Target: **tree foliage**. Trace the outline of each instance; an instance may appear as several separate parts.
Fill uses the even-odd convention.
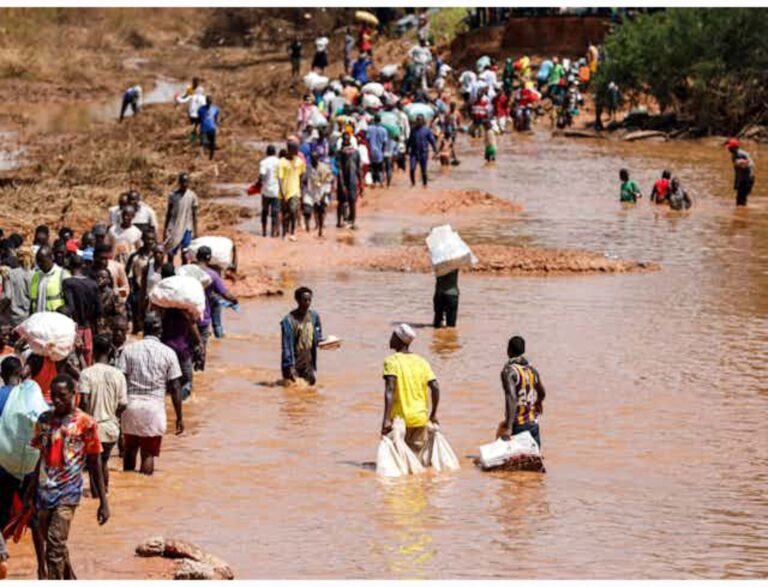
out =
[[[606,59],[595,78],[596,90],[603,95],[610,81],[614,81],[630,98],[642,93],[654,97],[663,111],[671,109],[692,120],[696,126],[708,132],[735,133],[749,123],[768,123],[768,8],[674,8],[641,16],[621,26],[608,36],[605,43]]]

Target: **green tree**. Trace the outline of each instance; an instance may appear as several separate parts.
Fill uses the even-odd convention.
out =
[[[768,11],[761,8],[673,8],[651,14],[642,15],[616,29],[605,41],[606,59],[595,78],[595,92],[605,93],[609,81],[614,81],[631,100],[642,94],[653,96],[663,111],[673,110],[708,132],[736,133],[747,124],[768,121]]]

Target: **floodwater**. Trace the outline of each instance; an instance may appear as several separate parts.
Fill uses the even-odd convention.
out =
[[[432,276],[327,270],[288,276],[290,284],[312,286],[325,331],[343,339],[343,348],[321,352],[319,389],[285,389],[270,384],[279,377],[279,320],[291,307],[290,298],[246,302],[241,314],[226,313],[227,339],[213,344],[205,384],[186,406],[187,434],[168,438],[154,478],[113,474],[112,521],[98,529],[92,501],[79,509],[70,543],[75,566],[81,578],[157,576],[159,564],[131,556],[136,543],[155,534],[191,539],[232,564],[238,578],[766,578],[768,567],[768,191],[760,173],[748,210],[734,210],[728,154],[713,142],[631,143],[552,139],[540,133],[500,141],[499,164],[482,168],[479,145],[462,146],[462,164],[437,184],[483,189],[521,203],[526,211],[512,222],[490,217],[463,234],[472,242],[490,241],[590,249],[622,257],[661,262],[661,272],[634,275],[534,278],[463,275],[458,330],[421,329],[412,349],[430,360],[443,388],[438,419],[464,466],[459,473],[379,480],[367,465],[375,459],[383,400],[381,369],[392,324],[403,320],[418,326],[430,322]],[[522,333],[548,391],[541,433],[548,473],[482,473],[466,458],[491,439],[504,411],[499,378],[508,336]],[[619,207],[617,173],[627,166],[646,193],[661,170],[668,166],[695,198],[695,208],[687,215],[660,214],[645,200],[632,209]],[[30,577],[32,567],[28,544],[11,572]],[[767,151],[750,148],[760,170]]]
[[[45,102],[34,102],[20,105],[16,103],[0,105],[0,113],[23,117],[25,132],[37,132],[64,133],[78,131],[94,123],[118,119],[122,103],[122,94],[112,99],[99,101]],[[162,77],[157,79],[151,89],[144,88],[143,105],[171,102],[178,93],[183,91],[186,85],[178,81]],[[129,109],[125,116],[132,116]]]

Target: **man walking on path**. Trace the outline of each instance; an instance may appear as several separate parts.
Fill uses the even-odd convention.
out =
[[[178,359],[174,351],[159,341],[161,326],[159,316],[151,314],[146,317],[144,328],[145,339],[126,345],[118,359],[116,365],[125,375],[127,383],[128,406],[122,415],[122,429],[124,437],[124,471],[135,471],[137,454],[141,449],[141,460],[140,473],[151,476],[154,471],[154,459],[159,457],[162,439],[167,427],[165,400],[166,393],[171,396],[176,417],[175,432],[179,436],[184,430],[180,381],[182,374]]]
[[[189,187],[189,175],[185,172],[181,172],[178,179],[178,188],[170,194],[165,221],[164,242],[169,261],[172,262],[177,252],[187,247],[198,234],[198,197]]]
[[[259,164],[259,180],[261,187],[261,220],[263,237],[267,237],[267,229],[268,221],[271,217],[271,236],[275,237],[279,236],[280,230],[279,224],[280,204],[280,189],[278,179],[278,174],[279,160],[276,155],[276,150],[274,145],[268,145],[266,152],[266,157],[261,160]]]
[[[413,128],[406,144],[406,152],[410,157],[410,175],[411,185],[415,187],[416,181],[416,170],[417,162],[421,170],[422,183],[425,188],[428,184],[428,179],[427,170],[429,155],[429,147],[431,146],[434,153],[437,154],[437,147],[436,140],[433,133],[425,124],[425,119],[423,115],[418,115],[415,128]]]
[[[305,161],[298,155],[298,143],[292,140],[287,143],[287,154],[285,159],[280,159],[278,170],[278,176],[283,216],[283,240],[289,233],[291,242],[296,240],[295,233],[300,201],[302,178],[306,170]]]
[[[342,228],[344,220],[349,220],[352,229],[356,229],[356,203],[358,194],[364,184],[361,162],[358,149],[352,145],[350,135],[346,132],[342,137],[342,147],[337,157],[338,162],[337,213],[337,227]]]
[[[100,305],[99,287],[95,280],[83,273],[83,258],[75,254],[70,260],[71,277],[64,280],[62,285],[64,297],[72,319],[76,322],[83,347],[83,357],[86,365],[90,366],[93,361],[93,338],[101,312]]]
[[[69,275],[65,269],[55,264],[51,248],[47,246],[42,246],[37,250],[36,259],[37,267],[32,274],[30,285],[30,313],[47,311],[52,312],[65,305],[63,290],[63,282]]]
[[[408,349],[416,336],[412,328],[406,324],[400,324],[394,330],[390,339],[390,348],[396,352],[385,359],[383,373],[385,384],[384,413],[381,434],[386,436],[391,430],[395,417],[400,417],[404,420],[406,428],[405,441],[420,460],[428,439],[428,421],[437,424],[437,410],[440,398],[440,389],[436,378],[429,363],[423,358]]]
[[[83,492],[83,467],[87,467],[95,481],[95,491],[100,503],[97,513],[97,521],[102,525],[111,517],[99,459],[102,451],[96,422],[88,415],[74,406],[75,394],[75,382],[68,374],[55,376],[51,384],[51,394],[53,409],[41,415],[34,429],[31,446],[40,450],[40,458],[26,494],[26,502],[29,507],[36,497],[37,520],[41,534],[45,542],[44,555],[48,580],[77,579],[71,565],[67,544],[72,521]]]
[[[748,152],[740,148],[740,142],[736,139],[729,139],[724,145],[729,151],[731,155],[734,169],[734,189],[737,193],[736,202],[736,206],[746,206],[748,197],[754,185],[755,178],[754,167],[754,163]]]

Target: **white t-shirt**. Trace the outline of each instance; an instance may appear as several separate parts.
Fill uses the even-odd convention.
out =
[[[326,50],[329,43],[329,42],[328,38],[324,37],[320,37],[315,40],[316,49],[319,53]]]
[[[108,230],[107,240],[113,244],[115,253],[115,259],[124,264],[130,254],[141,246],[142,233],[140,229],[133,225],[126,229],[119,226],[114,225]]]
[[[279,186],[277,174],[279,159],[273,155],[262,159],[259,165],[259,176],[263,178],[262,188],[261,192],[264,197],[275,198],[279,197]]]

